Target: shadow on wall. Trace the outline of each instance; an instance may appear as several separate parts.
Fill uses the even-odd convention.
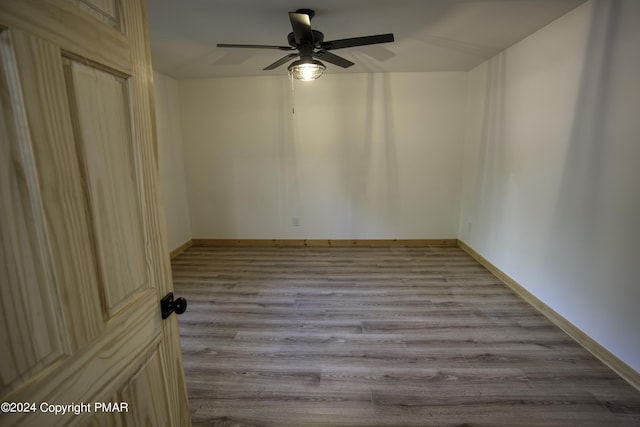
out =
[[[559,189],[557,208],[553,228],[553,234],[556,238],[556,250],[568,254],[580,250],[579,260],[594,259],[594,250],[597,246],[596,233],[602,209],[613,209],[601,203],[601,197],[606,190],[601,187],[603,175],[603,161],[605,157],[607,118],[606,108],[610,101],[612,53],[615,42],[615,31],[620,10],[620,2],[616,0],[596,2],[591,18],[589,33],[571,131],[563,174]],[[550,265],[555,265],[558,270],[566,269],[573,270],[579,269],[580,265],[557,264],[557,257],[553,256],[550,260]]]
[[[565,304],[561,309],[579,318],[578,327],[585,325],[592,330],[588,332],[606,347],[614,347],[622,359],[638,367],[640,342],[637,332],[637,303],[640,299],[640,288],[636,274],[638,261],[637,243],[640,238],[640,175],[638,163],[640,159],[639,90],[640,63],[637,50],[630,56],[638,41],[637,20],[640,15],[640,7],[636,1],[607,0],[594,2],[579,88],[559,192],[551,229],[554,240],[548,250],[546,264],[557,283],[572,283]],[[634,34],[635,42],[630,44],[627,34]],[[632,49],[622,48],[636,43]]]
[[[485,204],[498,202],[503,203],[507,200],[505,196],[507,190],[505,182],[500,179],[504,174],[506,145],[503,133],[506,69],[506,53],[502,52],[489,60],[485,85],[485,91],[478,156],[478,166],[476,172],[475,181],[478,191],[473,192],[471,208],[473,212],[492,212],[491,218],[479,218],[480,223],[488,225],[477,232],[482,234],[482,240],[489,243],[491,248],[501,244],[499,238],[505,234],[499,232],[502,222],[497,216],[506,211],[505,206],[500,204],[489,206]]]
[[[233,93],[233,97],[222,95],[225,100],[224,107],[216,107],[214,119],[208,105],[203,108],[204,114],[198,119],[201,134],[206,135],[206,141],[192,162],[198,164],[196,169],[201,178],[194,183],[202,188],[199,194],[207,194],[206,206],[203,200],[199,201],[201,208],[194,211],[201,216],[197,222],[204,231],[196,231],[200,236],[222,238],[274,238],[285,220],[281,214],[284,199],[291,193],[296,194],[297,176],[296,164],[285,160],[295,157],[295,148],[292,144],[291,129],[285,121],[284,106],[288,104],[280,79],[265,78],[266,81],[233,79],[225,82],[224,90],[212,85],[219,92]]]
[[[325,80],[334,79],[326,84],[319,80],[313,88],[306,83],[282,81],[282,113],[279,150],[281,199],[281,205],[286,213],[283,217],[302,217],[314,198],[325,197],[335,206],[326,207],[341,223],[331,223],[331,229],[343,236],[371,238],[371,229],[378,230],[384,236],[393,235],[395,230],[396,210],[399,185],[391,78],[387,73],[353,75],[325,76]],[[323,157],[309,158],[312,144],[322,145],[313,153]],[[306,168],[311,160],[319,169],[312,171]]]
[[[347,216],[350,228],[344,231],[356,237],[365,237],[368,230],[373,229],[386,236],[397,234],[396,226],[399,188],[398,165],[391,79],[390,74],[374,73],[365,75],[364,113],[363,115],[344,114],[341,118],[345,130],[352,127],[353,139],[346,139],[339,142],[345,155],[340,156],[341,164],[340,172],[344,190],[344,199],[349,205]],[[361,121],[354,126],[352,117],[362,117]]]

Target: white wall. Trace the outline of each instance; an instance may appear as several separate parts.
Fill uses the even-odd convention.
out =
[[[637,0],[609,1],[588,2],[469,73],[468,80],[468,118],[464,156],[464,177],[460,226],[460,238],[553,309],[636,370],[640,372],[640,278],[638,274],[640,231],[640,28],[640,4]]]
[[[287,77],[262,77],[179,81],[187,180],[193,237],[202,238],[281,238],[342,239],[405,238],[455,238],[457,234],[461,178],[460,174],[466,94],[466,73],[400,73],[396,74],[329,74],[312,83],[296,82],[293,94]]]
[[[184,169],[184,164],[180,118],[180,111],[177,81],[158,72],[154,72],[154,90],[157,128],[160,184],[165,214],[168,246],[171,251],[191,239],[191,230],[187,200],[187,192]]]

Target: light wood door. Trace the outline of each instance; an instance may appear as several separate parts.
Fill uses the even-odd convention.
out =
[[[184,426],[190,423],[175,314],[162,321],[158,302],[172,287],[161,213],[158,208],[157,161],[152,98],[152,79],[144,0],[0,0],[0,353],[0,401],[15,403],[0,413],[0,425]],[[53,414],[54,404],[80,414]],[[106,412],[100,403],[110,404],[121,412]]]

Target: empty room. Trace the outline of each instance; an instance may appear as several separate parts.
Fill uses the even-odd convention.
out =
[[[1,0],[0,4],[1,266],[1,426],[85,425],[172,426],[640,426],[640,289],[638,243],[640,239],[640,2],[636,0],[244,0],[240,1],[88,0]]]
[[[188,8],[149,3],[149,12],[160,148],[160,167],[176,295],[187,299],[189,309],[178,318],[193,425],[632,425],[640,423],[638,380],[640,357],[636,239],[640,238],[640,177],[635,163],[640,157],[638,28],[639,7],[634,1],[498,2],[471,1],[298,3],[273,1]],[[323,36],[316,56],[327,69],[314,81],[298,81],[292,70],[297,55],[287,56],[287,33],[295,33],[301,5],[315,10],[308,23]],[[332,40],[393,33],[395,41],[330,50],[355,64],[346,68],[321,56]]]

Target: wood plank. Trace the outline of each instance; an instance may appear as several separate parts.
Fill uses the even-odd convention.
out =
[[[180,330],[193,425],[327,426],[518,425],[637,425],[640,421],[640,394],[546,319],[459,248],[415,247],[193,247],[172,260],[176,293],[189,301],[189,309],[180,318]]]

